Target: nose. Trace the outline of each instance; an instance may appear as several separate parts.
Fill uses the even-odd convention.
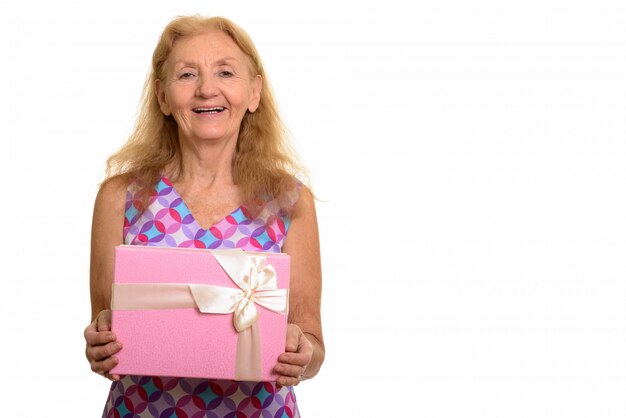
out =
[[[212,97],[216,95],[218,91],[216,82],[212,76],[210,75],[198,77],[198,82],[196,92],[196,96],[201,97]]]

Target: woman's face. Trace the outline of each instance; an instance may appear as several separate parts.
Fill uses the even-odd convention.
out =
[[[166,115],[172,115],[178,125],[179,136],[181,140],[198,141],[216,140],[237,141],[240,125],[246,111],[254,112],[259,104],[262,81],[260,75],[251,74],[250,70],[249,59],[239,48],[230,37],[219,31],[211,30],[198,35],[180,38],[175,43],[166,63],[165,79],[157,81],[156,88],[161,111]]]

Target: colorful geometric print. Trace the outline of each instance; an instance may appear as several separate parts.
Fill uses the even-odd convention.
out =
[[[214,249],[221,248],[240,248],[251,251],[263,251],[280,252],[288,227],[289,220],[285,208],[294,203],[298,196],[300,184],[280,198],[266,203],[265,208],[255,219],[251,219],[249,211],[241,205],[220,221],[208,229],[204,229],[198,224],[185,203],[167,178],[163,177],[156,186],[147,210],[141,211],[140,189],[138,185],[129,188],[127,192],[124,232],[124,239],[127,244],[138,245],[154,245],[174,247],[190,247]]]
[[[103,418],[128,418],[141,417],[164,418],[221,418],[225,417],[240,418],[277,418],[300,417],[292,387],[277,389],[273,383],[262,382],[209,381],[201,379],[187,379],[160,377],[127,376],[121,381],[113,383]]]
[[[162,177],[150,197],[148,207],[141,211],[140,186],[136,182],[130,185],[127,191],[124,227],[124,244],[136,245],[207,248],[211,249],[238,248],[251,251],[280,252],[288,231],[290,220],[286,209],[297,202],[301,184],[297,183],[294,189],[276,199],[265,203],[263,211],[252,220],[243,205],[208,229],[203,229],[197,222],[180,196],[167,178]],[[300,416],[293,387],[277,388],[274,382],[243,382],[216,380],[139,376],[123,376],[120,381],[112,383],[102,418],[224,418],[288,418]]]

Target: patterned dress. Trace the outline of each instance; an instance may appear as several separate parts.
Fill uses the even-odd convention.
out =
[[[146,210],[140,211],[139,186],[136,182],[129,186],[126,198],[124,237],[124,244],[175,247],[190,247],[214,249],[237,248],[253,251],[280,252],[288,230],[290,220],[285,209],[295,204],[299,195],[300,185],[276,199],[266,202],[263,211],[252,220],[244,207],[240,207],[208,229],[203,229],[196,221],[180,196],[167,178],[163,177],[156,186]],[[112,383],[102,418],[147,418],[279,418],[300,416],[292,387],[277,388],[274,382],[245,382],[183,378],[140,376],[123,376],[120,381]]]

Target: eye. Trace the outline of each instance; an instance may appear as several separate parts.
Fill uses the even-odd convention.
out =
[[[183,80],[188,79],[195,77],[195,74],[191,72],[184,72],[179,75],[179,79]]]
[[[234,75],[231,71],[225,70],[223,70],[218,73],[218,76],[225,78],[229,78],[234,76]]]

